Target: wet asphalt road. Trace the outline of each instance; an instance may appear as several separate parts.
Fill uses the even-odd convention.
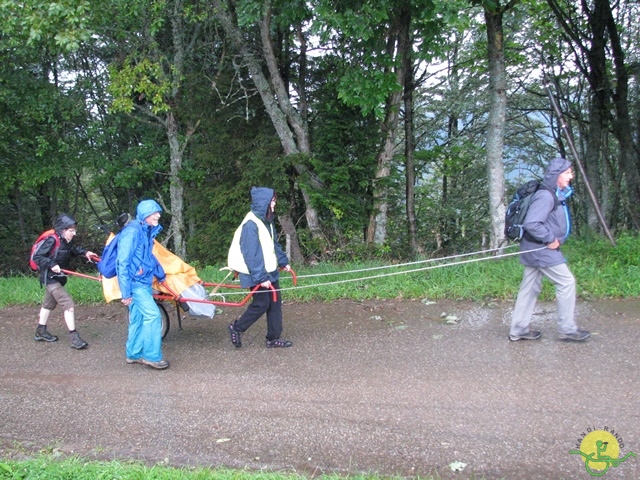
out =
[[[38,307],[0,309],[0,457],[11,457],[45,448],[102,459],[135,459],[179,465],[283,469],[307,474],[372,472],[413,476],[434,473],[444,478],[575,479],[592,478],[579,455],[569,453],[589,429],[614,429],[619,434],[620,456],[633,451],[639,455],[609,469],[602,478],[640,479],[640,299],[578,304],[579,325],[595,334],[584,345],[556,341],[553,304],[540,304],[534,326],[544,333],[538,342],[508,342],[506,338],[512,304],[482,305],[474,303],[440,302],[430,306],[418,301],[380,301],[285,304],[285,337],[295,342],[292,349],[265,349],[263,320],[245,334],[243,348],[235,349],[229,342],[226,326],[240,311],[229,307],[212,320],[187,317],[180,332],[174,319],[163,350],[172,367],[164,372],[124,363],[125,319],[122,305],[77,306],[79,332],[91,345],[85,352],[70,349],[66,335],[54,344],[32,341]],[[50,330],[58,335],[63,331],[60,311],[53,314]],[[458,316],[457,323],[446,324],[441,313]],[[452,472],[451,462],[467,464],[461,473]]]

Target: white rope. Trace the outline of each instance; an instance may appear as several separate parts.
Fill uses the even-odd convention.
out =
[[[510,253],[473,259],[457,262],[447,263],[419,268],[370,276],[339,280],[331,282],[281,288],[274,291],[287,291],[308,288],[313,288],[374,279],[430,270],[444,267],[461,265],[470,263],[474,263],[487,260],[494,260],[517,255],[524,253],[539,251],[548,248],[545,246],[539,248],[525,251],[521,251]],[[459,258],[465,256],[478,254],[483,252],[477,252],[470,254],[465,254],[448,258]],[[229,292],[228,295],[239,294],[246,295],[246,292]],[[348,272],[335,272],[337,274],[350,273]],[[416,263],[424,263],[422,260]],[[417,262],[411,262],[412,265]]]
[[[501,250],[501,248],[496,248],[463,254],[446,257],[429,259],[411,262],[366,268],[344,271],[329,272],[305,275],[298,275],[297,278],[308,278],[332,275],[339,275],[353,273],[359,273],[361,272],[400,267],[425,263],[428,263],[447,260],[488,253]],[[516,247],[518,245],[511,245],[502,248],[503,249]]]

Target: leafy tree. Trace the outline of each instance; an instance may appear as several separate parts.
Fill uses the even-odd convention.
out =
[[[590,89],[592,106],[590,110],[588,140],[585,167],[597,190],[601,184],[599,177],[605,144],[603,140],[611,127],[618,144],[618,166],[623,174],[629,199],[627,207],[631,221],[636,229],[640,224],[640,156],[637,143],[634,139],[630,103],[629,80],[629,70],[621,37],[622,25],[618,25],[615,12],[619,11],[622,19],[627,15],[637,18],[637,7],[627,2],[612,4],[607,0],[597,0],[581,3],[580,8],[570,3],[553,0],[547,0],[548,4],[554,13],[567,41],[574,52],[574,61],[587,80]],[[590,224],[595,228],[594,216],[591,216]],[[611,115],[613,110],[615,117],[612,124]],[[608,58],[610,50],[612,61]]]
[[[309,13],[304,2],[279,2],[247,0],[237,1],[229,0],[226,4],[219,0],[213,0],[215,14],[231,44],[242,57],[280,141],[285,154],[291,156],[301,194],[304,199],[306,224],[314,237],[322,237],[317,211],[312,203],[309,191],[310,187],[319,188],[321,184],[306,162],[310,153],[310,142],[308,128],[306,106],[306,90],[304,80],[304,66],[306,62],[306,39],[303,27]],[[289,88],[294,77],[288,75],[290,62],[294,62],[290,50],[278,51],[274,39],[280,35],[288,39],[292,34],[291,30],[283,27],[289,19],[294,26],[300,46],[298,61],[300,75],[294,87]],[[283,227],[295,239],[295,232],[291,230],[293,222],[287,221]],[[297,92],[297,106],[295,99],[290,96],[291,88]]]
[[[118,18],[118,28],[111,32],[109,23],[103,27],[105,32],[118,45],[120,58],[113,62],[110,69],[111,81],[109,88],[114,97],[112,108],[117,112],[137,112],[162,128],[166,135],[169,154],[169,190],[170,204],[167,210],[171,215],[171,224],[166,236],[172,237],[175,253],[182,257],[186,256],[184,217],[184,185],[181,176],[184,149],[198,127],[201,119],[190,119],[182,123],[177,115],[183,93],[182,81],[191,69],[198,68],[193,62],[194,47],[198,44],[201,31],[205,28],[210,15],[204,5],[176,0],[139,0],[133,2],[114,0],[112,13]],[[125,34],[120,28],[124,27],[129,31],[133,30],[137,35]]]
[[[63,3],[52,7],[48,3],[34,2],[5,2],[0,5],[1,23],[0,50],[3,60],[0,70],[0,108],[2,112],[0,123],[0,148],[2,152],[0,189],[7,214],[2,237],[12,240],[5,243],[5,258],[16,258],[15,265],[25,265],[23,259],[33,239],[45,228],[49,226],[56,213],[63,210],[85,218],[80,202],[85,194],[83,186],[84,162],[82,153],[89,149],[85,127],[89,114],[85,101],[87,93],[83,85],[66,75],[69,65],[75,61],[74,51],[87,37],[84,18],[88,4]],[[14,240],[16,232],[20,241],[17,245]]]
[[[372,196],[373,202],[366,235],[366,242],[381,245],[387,240],[386,228],[388,220],[388,180],[397,146],[398,128],[404,93],[409,99],[413,92],[405,92],[404,87],[413,88],[412,78],[415,46],[427,44],[436,33],[439,22],[434,16],[435,7],[432,1],[399,1],[391,0],[383,2],[317,2],[317,30],[321,35],[324,43],[332,46],[334,55],[341,59],[342,67],[338,86],[339,96],[347,105],[359,107],[364,114],[373,113],[380,122],[380,130],[385,133],[378,147],[377,168],[372,181]],[[413,185],[413,165],[409,164],[408,184],[409,196]],[[409,224],[414,221],[410,200],[408,208]],[[407,138],[410,142],[413,134],[409,123]],[[410,146],[407,153],[410,160],[413,150]]]

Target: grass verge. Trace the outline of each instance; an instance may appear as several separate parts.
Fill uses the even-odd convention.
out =
[[[0,460],[0,480],[94,480],[98,479],[109,480],[121,479],[126,480],[304,480],[310,478],[317,480],[383,480],[383,477],[369,475],[339,475],[335,474],[315,476],[311,477],[294,473],[285,473],[218,468],[179,468],[162,465],[147,466],[139,462],[129,462],[113,461],[107,462],[86,460],[76,457],[67,457],[43,454],[35,458],[24,460]],[[419,480],[435,480],[440,477],[425,476]],[[387,480],[393,480],[393,477],[384,477]]]
[[[496,258],[485,255],[454,256],[438,259],[426,259],[404,264],[384,264],[379,262],[334,264],[321,264],[314,266],[294,266],[299,277],[298,286],[294,287],[288,274],[284,273],[280,282],[285,299],[293,301],[329,301],[337,299],[363,299],[420,298],[482,301],[491,300],[514,300],[517,293],[522,275],[522,268],[516,254],[518,248],[509,248],[504,252],[510,256]],[[562,250],[577,281],[578,296],[585,299],[640,296],[640,241],[637,236],[626,235],[618,238],[615,248],[605,239],[571,240]],[[43,293],[35,274],[0,278],[0,308],[9,305],[37,305],[42,301]],[[99,303],[103,301],[100,282],[74,276],[68,282],[67,289],[78,304]],[[199,277],[208,282],[222,282],[227,272],[221,272],[217,266],[209,266],[198,270]],[[545,280],[541,300],[554,299],[554,287]],[[239,301],[247,292],[241,291],[240,296],[229,293],[227,301]]]

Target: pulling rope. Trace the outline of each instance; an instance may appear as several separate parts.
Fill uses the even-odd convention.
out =
[[[395,264],[374,267],[343,271],[329,272],[305,275],[299,275],[298,278],[307,278],[354,273],[378,270],[382,269],[395,268],[412,265],[453,259],[493,252],[500,250],[500,248],[496,248],[494,249],[488,249],[470,253],[462,254],[446,257],[438,258]],[[502,249],[512,248],[518,245],[511,245],[506,247],[502,247]]]
[[[511,246],[474,252],[435,259],[431,259],[388,265],[344,271],[328,272],[315,274],[296,276],[292,269],[291,273],[294,281],[294,287],[275,289],[271,286],[271,292],[274,296],[279,291],[287,291],[305,288],[314,288],[375,279],[419,272],[440,268],[475,263],[488,260],[494,260],[519,255],[522,253],[535,252],[548,248],[546,246],[524,251],[494,255],[454,262],[446,263],[401,271],[368,276],[300,286],[296,286],[297,278],[308,278],[332,275],[339,275],[364,272],[392,268],[396,268],[420,264],[461,258],[494,252],[517,246],[512,244]],[[100,281],[100,277],[95,277],[68,270],[62,270],[62,275],[73,275]],[[216,292],[219,288],[224,285],[220,284],[216,284],[209,296],[224,296]],[[184,299],[184,301],[188,301],[208,303],[219,303],[217,302],[208,300]],[[180,298],[180,296],[174,292],[166,284],[164,285],[174,297],[170,299]],[[246,292],[226,292],[225,295],[246,295]],[[225,278],[225,280],[233,273],[230,271]]]
[[[305,288],[313,288],[374,279],[425,271],[443,267],[454,266],[509,257],[525,253],[534,252],[546,249],[548,247],[545,246],[534,249],[480,258],[466,260],[457,262],[447,263],[419,268],[364,277],[360,277],[351,279],[338,280],[330,282],[283,288],[278,289],[274,291],[287,291]],[[333,274],[340,274],[349,273],[386,268],[391,268],[406,265],[457,258],[493,251],[500,249],[493,249],[477,252],[447,257],[440,259],[432,259],[428,260],[388,266],[376,267],[369,269],[365,269],[340,272],[333,272],[325,274],[310,275],[305,277]],[[242,292],[231,292],[229,294],[239,294]],[[305,278],[302,275],[297,278]]]

